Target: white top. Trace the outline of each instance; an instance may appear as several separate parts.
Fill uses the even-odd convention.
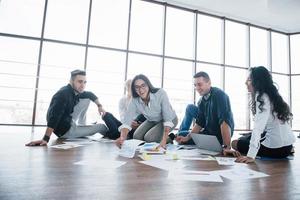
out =
[[[267,94],[263,94],[262,99],[264,102],[263,111],[260,111],[259,108],[260,103],[257,100],[256,107],[256,114],[254,118],[254,126],[250,142],[249,150],[247,155],[248,157],[255,158],[260,147],[260,143],[261,135],[266,130],[265,140],[261,144],[269,148],[278,148],[290,145],[295,142],[295,137],[292,131],[290,126],[287,122],[283,122],[277,118],[277,113],[272,114],[273,105],[271,105],[269,98]],[[258,95],[256,93],[256,101]]]
[[[131,123],[136,115],[137,114],[143,114],[146,119],[150,121],[156,122],[163,121],[164,126],[173,127],[174,125],[172,121],[176,118],[176,114],[174,110],[173,110],[166,93],[163,89],[159,89],[156,93],[151,93],[150,91],[150,99],[147,106],[140,97],[136,98],[132,98],[129,104],[123,124],[119,127],[119,132],[122,128],[126,128],[130,130],[131,130]]]
[[[125,96],[121,98],[119,102],[119,110],[120,120],[123,124],[125,117],[125,115],[128,109],[129,101],[130,103],[131,98],[129,98],[126,96]]]

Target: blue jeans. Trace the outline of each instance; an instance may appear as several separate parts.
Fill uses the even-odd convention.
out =
[[[194,118],[195,120],[198,116],[198,107],[196,105],[192,104],[188,104],[186,108],[185,115],[179,128],[178,133],[179,136],[186,136],[189,132],[190,127]]]

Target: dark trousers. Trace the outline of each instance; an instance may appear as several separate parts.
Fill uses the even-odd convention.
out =
[[[108,128],[108,130],[106,134],[105,133],[105,137],[112,139],[116,139],[120,137],[120,133],[118,129],[122,124],[119,120],[114,117],[111,113],[107,112],[106,113],[102,118]],[[132,139],[134,130],[132,129],[128,134],[128,139]]]
[[[290,155],[293,147],[294,146],[290,145],[278,148],[269,148],[261,144],[257,155],[260,156],[274,158],[284,158]],[[246,134],[248,135],[243,136],[238,139],[237,146],[238,151],[243,154],[247,154],[247,153],[249,149],[251,134]],[[265,139],[261,139],[261,141],[259,142],[261,142]],[[264,134],[261,135],[264,136]],[[264,138],[263,136],[262,138]]]

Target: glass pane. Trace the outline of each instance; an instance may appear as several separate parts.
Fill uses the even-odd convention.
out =
[[[0,93],[5,95],[0,96],[0,117],[1,123],[5,123],[12,124],[16,123],[23,124],[31,124],[34,97],[38,55],[39,50],[39,41],[20,39],[5,37],[0,37],[0,65],[3,67],[0,67]]]
[[[43,16],[45,1],[29,0],[0,0],[0,32],[22,35],[40,37],[41,35]]]
[[[300,130],[300,111],[299,113],[300,107],[300,95],[299,90],[300,80],[300,76],[292,76],[292,104],[293,122],[293,129]]]
[[[194,21],[195,15],[194,13],[177,9],[168,7],[167,9],[166,28],[165,54],[169,56],[179,57],[184,58],[190,58],[190,59],[194,58]]]
[[[272,70],[273,72],[288,73],[288,37],[285,35],[277,33],[272,32]]]
[[[49,0],[48,3],[46,20],[44,37],[54,39],[75,42],[82,43],[86,43],[87,26],[88,22],[89,1],[83,0],[63,0],[65,1],[57,0]]]
[[[90,29],[89,44],[104,46],[117,48],[126,49],[127,39],[128,22],[129,10],[129,0],[111,0],[107,1],[93,1]]]
[[[85,47],[80,46],[63,44],[57,43],[48,42],[44,42],[43,47],[42,57],[42,61],[41,61],[43,65],[51,65],[54,67],[59,67],[78,68],[83,68],[84,64],[85,52]],[[60,76],[59,72],[54,76]]]
[[[247,59],[248,61],[247,48],[247,26],[242,24],[236,23],[230,21],[226,21],[225,30],[225,62],[227,65],[231,65],[243,67],[247,67],[248,66]]]
[[[212,65],[208,64],[197,63],[197,72],[202,71],[207,72],[210,77],[212,85],[212,86],[217,87],[221,89],[223,89],[223,66],[216,65]]]
[[[105,110],[114,114],[119,119],[118,104],[119,100],[121,99],[124,93],[125,62],[126,58],[126,54],[122,52],[113,51],[105,50],[94,48],[90,48],[89,51],[87,71],[87,85],[86,90],[91,91],[96,94],[100,102],[103,106]],[[91,122],[99,120],[99,115],[95,105],[90,104],[93,106],[88,111],[87,116],[87,120]]]
[[[272,74],[274,84],[275,84],[278,89],[280,94],[286,103],[290,104],[289,99],[289,90],[290,92],[289,85],[289,76],[285,75]]]
[[[217,18],[210,17],[198,14],[198,22],[197,55],[197,60],[205,61],[207,62],[222,63],[222,57],[223,53],[222,44],[222,20]]]
[[[162,64],[162,58],[158,57],[142,55],[138,54],[129,54],[128,66],[128,70],[127,75],[128,73],[128,78],[132,79],[135,75],[139,74],[143,74],[147,76],[150,80],[152,84],[156,87],[160,88],[161,86],[161,82],[162,76],[161,78]]]
[[[68,84],[70,79],[70,71],[77,69],[83,69],[84,63],[85,47],[78,46],[74,45],[68,45],[56,43],[49,42],[45,42],[43,46],[43,51],[42,55],[39,84],[38,96],[37,101],[38,101],[36,115],[36,124],[46,124],[46,112],[52,97],[56,91],[57,91],[62,87]]]
[[[291,50],[291,73],[294,74],[300,74],[300,58],[299,54],[300,50],[300,34],[296,35],[294,35],[290,36]]]
[[[15,101],[10,101],[0,100],[0,119],[1,123],[6,124],[31,124],[32,120],[33,102]]]
[[[38,57],[39,49],[40,42],[39,41],[24,39],[13,38],[7,37],[1,37],[0,35],[0,61],[9,63],[16,62],[20,62],[24,64],[29,64],[26,69],[24,67],[20,68],[0,67],[1,72],[11,73],[22,74],[31,75],[36,73],[36,66],[33,65],[37,65],[38,61]]]
[[[184,116],[187,104],[194,103],[193,99],[194,99],[193,75],[193,67],[194,63],[190,62],[171,59],[165,59],[164,76],[164,88],[166,91],[170,100],[172,106],[176,113],[178,117],[178,122],[179,120],[178,127],[179,127],[182,120]]]
[[[229,97],[230,98],[231,106],[233,114],[235,125],[235,129],[245,129],[247,126],[247,116],[248,110],[247,112],[248,106],[248,94],[245,83],[248,73],[249,72],[246,70],[227,67],[225,69],[225,91]]]
[[[269,57],[268,56],[268,31],[262,29],[251,27],[250,28],[250,66],[264,66],[269,69],[270,69],[270,66],[268,64]]]
[[[160,5],[155,4],[138,0],[134,0],[132,6],[131,16],[130,47],[131,50],[146,52],[160,54],[162,54],[163,26],[163,17],[164,7]]]

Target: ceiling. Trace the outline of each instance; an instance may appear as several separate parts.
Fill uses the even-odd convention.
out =
[[[249,23],[287,33],[293,33],[300,32],[300,0],[158,0],[161,2],[166,2],[170,4],[193,9],[212,14]]]

